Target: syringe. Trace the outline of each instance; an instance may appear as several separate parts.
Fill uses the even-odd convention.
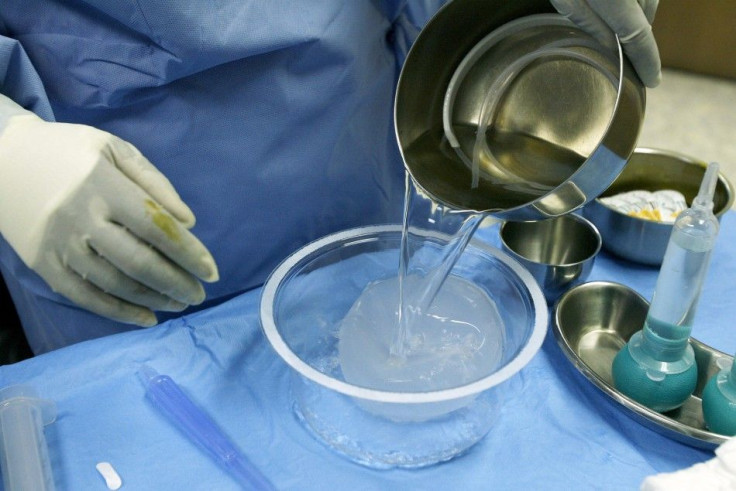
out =
[[[625,395],[654,410],[664,412],[677,408],[689,398],[696,386],[698,375],[693,350],[689,343],[696,310],[719,229],[719,223],[713,212],[713,198],[718,179],[718,163],[711,163],[707,168],[698,193],[690,207],[678,215],[671,234],[643,329],[635,333],[613,360],[612,375],[615,387]]]
[[[146,388],[146,398],[191,440],[205,450],[207,454],[233,477],[244,489],[261,490],[274,490],[273,486],[268,480],[236,447],[209,416],[194,404],[169,376],[159,374],[151,367],[143,364],[138,373]]]
[[[32,387],[24,385],[15,385],[0,389],[0,466],[5,491],[53,491],[55,487],[43,427],[53,422],[56,417],[56,407],[53,401],[40,399]]]

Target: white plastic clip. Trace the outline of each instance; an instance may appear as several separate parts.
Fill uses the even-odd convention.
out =
[[[119,489],[122,485],[122,481],[120,477],[116,471],[109,462],[101,462],[95,465],[97,470],[103,477],[109,490],[115,491]]]

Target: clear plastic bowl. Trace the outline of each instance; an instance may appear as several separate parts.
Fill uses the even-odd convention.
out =
[[[264,286],[260,309],[262,326],[267,339],[278,354],[291,367],[295,414],[307,429],[330,448],[354,461],[372,467],[420,467],[450,459],[462,453],[485,436],[492,427],[504,398],[515,396],[512,383],[502,384],[525,366],[540,348],[546,332],[548,313],[544,296],[532,276],[514,260],[499,250],[478,241],[471,241],[451,273],[482,289],[496,305],[503,323],[501,361],[489,373],[468,383],[440,390],[421,392],[395,392],[364,387],[347,382],[342,373],[338,348],[341,321],[365,288],[373,282],[397,276],[401,230],[398,224],[351,229],[322,238],[297,251],[276,268]],[[423,253],[440,254],[447,237],[433,235],[427,237]]]

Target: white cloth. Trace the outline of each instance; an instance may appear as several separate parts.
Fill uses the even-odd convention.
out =
[[[642,483],[640,491],[657,491],[700,490],[723,491],[736,490],[736,438],[731,438],[716,449],[714,458],[682,470],[670,473],[662,473],[647,477]]]

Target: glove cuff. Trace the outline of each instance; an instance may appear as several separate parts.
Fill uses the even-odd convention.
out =
[[[0,117],[4,126],[0,132],[0,226],[0,232],[28,267],[33,268],[40,252],[41,242],[50,215],[85,179],[96,164],[96,153],[80,153],[84,139],[74,138],[79,131],[60,123],[48,123],[33,113],[1,100],[0,105]]]
[[[11,118],[18,116],[26,115],[30,117],[34,117],[40,119],[34,113],[23,108],[11,99],[0,93],[0,137],[8,125]]]

